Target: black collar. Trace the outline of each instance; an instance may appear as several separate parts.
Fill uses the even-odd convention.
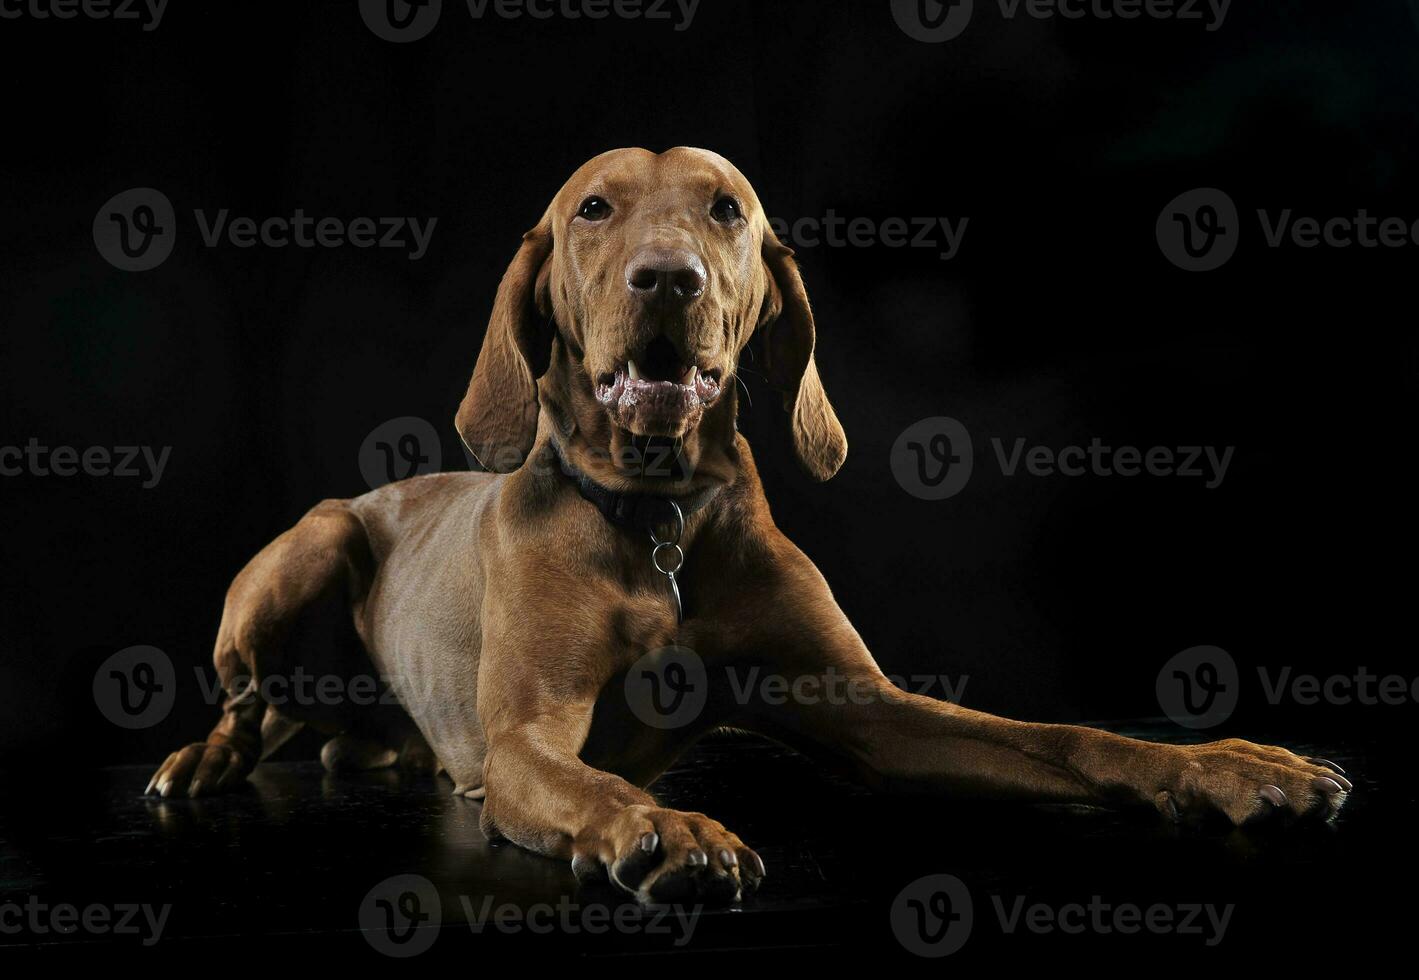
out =
[[[608,522],[622,529],[646,532],[675,525],[677,521],[676,504],[684,518],[703,508],[716,496],[720,488],[713,487],[685,497],[672,497],[650,494],[618,492],[596,482],[572,466],[554,438],[550,444],[563,472],[570,478],[583,498],[594,505]]]

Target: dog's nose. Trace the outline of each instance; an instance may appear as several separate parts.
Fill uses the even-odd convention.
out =
[[[704,292],[707,278],[703,262],[693,253],[681,249],[651,248],[639,252],[627,266],[626,281],[631,292],[646,303],[659,302],[680,305],[690,304]]]

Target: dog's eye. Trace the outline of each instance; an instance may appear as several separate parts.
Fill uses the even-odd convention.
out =
[[[730,224],[742,217],[742,212],[739,202],[732,197],[722,195],[714,204],[711,209],[711,216],[717,221],[724,224]]]
[[[599,196],[591,196],[582,202],[578,213],[579,217],[591,222],[599,222],[610,216],[612,209],[608,202]]]

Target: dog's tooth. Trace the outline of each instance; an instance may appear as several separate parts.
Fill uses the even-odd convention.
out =
[[[630,380],[639,380],[641,375],[637,365],[633,360],[628,360],[627,364],[628,376]]]
[[[684,386],[692,385],[695,381],[697,373],[697,366],[691,366],[685,373],[680,382]]]

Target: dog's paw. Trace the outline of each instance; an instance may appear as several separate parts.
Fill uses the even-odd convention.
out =
[[[250,769],[241,753],[225,745],[214,743],[194,743],[172,753],[153,775],[145,791],[145,795],[156,793],[164,798],[191,798],[212,795],[229,790],[240,783]]]
[[[580,883],[608,880],[645,904],[693,902],[722,905],[732,903],[757,890],[766,873],[764,863],[757,854],[721,824],[703,814],[636,805],[617,810],[582,833],[574,842],[572,867]]]
[[[1259,745],[1236,738],[1193,746],[1181,746],[1181,769],[1153,796],[1154,804],[1164,816],[1174,821],[1218,811],[1237,826],[1277,816],[1331,821],[1337,814],[1354,787],[1341,768],[1325,760],[1304,758],[1280,747]]]

